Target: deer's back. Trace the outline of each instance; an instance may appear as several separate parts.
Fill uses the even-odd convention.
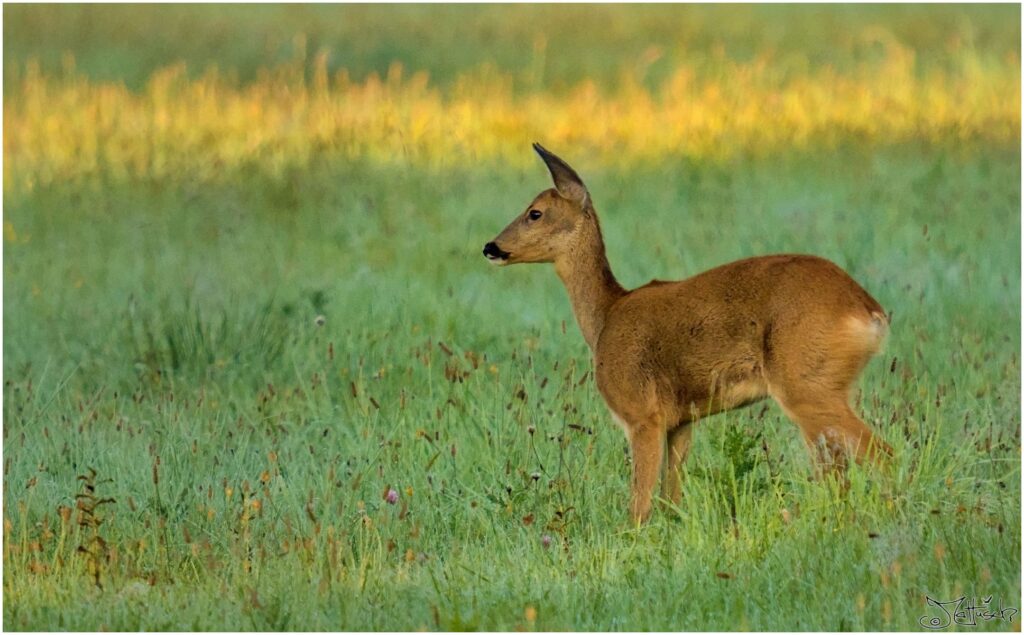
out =
[[[611,308],[595,351],[598,386],[615,411],[615,401],[634,402],[646,392],[656,391],[662,400],[667,393],[676,396],[683,419],[687,408],[704,405],[716,390],[724,396],[716,411],[761,398],[766,394],[765,367],[807,354],[799,348],[828,348],[831,335],[844,328],[849,319],[869,324],[885,314],[881,306],[843,270],[828,260],[806,255],[777,255],[746,259],[723,265],[681,281],[667,282],[656,281],[628,293]]]

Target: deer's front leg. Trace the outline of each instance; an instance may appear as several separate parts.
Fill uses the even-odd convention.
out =
[[[647,521],[650,514],[652,497],[662,463],[664,430],[653,422],[632,422],[629,432],[633,464],[631,519],[636,525]]]
[[[681,501],[681,468],[687,457],[691,443],[693,423],[683,422],[667,433],[667,442],[668,461],[667,468],[662,486],[662,497],[674,505],[679,505]]]

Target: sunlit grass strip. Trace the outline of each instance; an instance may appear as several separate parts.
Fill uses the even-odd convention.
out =
[[[212,179],[248,165],[273,174],[307,163],[314,155],[331,154],[436,167],[466,165],[486,159],[520,163],[529,159],[525,143],[536,139],[607,164],[681,156],[715,159],[737,155],[764,155],[782,150],[834,146],[845,141],[886,144],[909,140],[1020,142],[1020,64],[1015,55],[988,65],[965,56],[954,69],[919,73],[912,53],[894,46],[883,61],[844,76],[825,68],[794,79],[777,79],[767,59],[727,64],[716,77],[697,76],[693,68],[680,67],[653,92],[627,76],[618,90],[606,93],[584,80],[562,97],[544,93],[517,95],[511,88],[511,79],[498,73],[463,77],[447,97],[431,85],[425,73],[406,77],[397,65],[384,77],[353,83],[344,72],[329,80],[322,56],[314,61],[310,81],[299,65],[267,70],[256,83],[240,87],[214,71],[190,81],[181,65],[156,72],[143,92],[134,93],[115,83],[93,83],[71,72],[60,78],[44,76],[30,64],[9,87],[4,106],[5,189],[101,176],[108,179],[175,178]]]

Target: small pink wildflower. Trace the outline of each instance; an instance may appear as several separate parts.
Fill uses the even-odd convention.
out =
[[[389,488],[385,496],[385,499],[387,503],[392,505],[396,504],[399,498],[399,494],[394,488]]]
[[[547,548],[551,546],[552,539],[550,535],[544,534],[541,538],[541,542],[543,546],[543,547]]]

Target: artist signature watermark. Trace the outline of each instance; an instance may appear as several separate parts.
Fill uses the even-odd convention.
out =
[[[920,626],[933,630],[945,629],[952,625],[965,626],[975,626],[995,620],[1003,620],[1009,623],[1019,611],[1015,608],[998,606],[998,609],[992,605],[992,596],[984,597],[979,604],[977,598],[962,596],[956,600],[939,601],[926,595],[927,605],[932,608],[929,615],[922,616],[919,621]]]

